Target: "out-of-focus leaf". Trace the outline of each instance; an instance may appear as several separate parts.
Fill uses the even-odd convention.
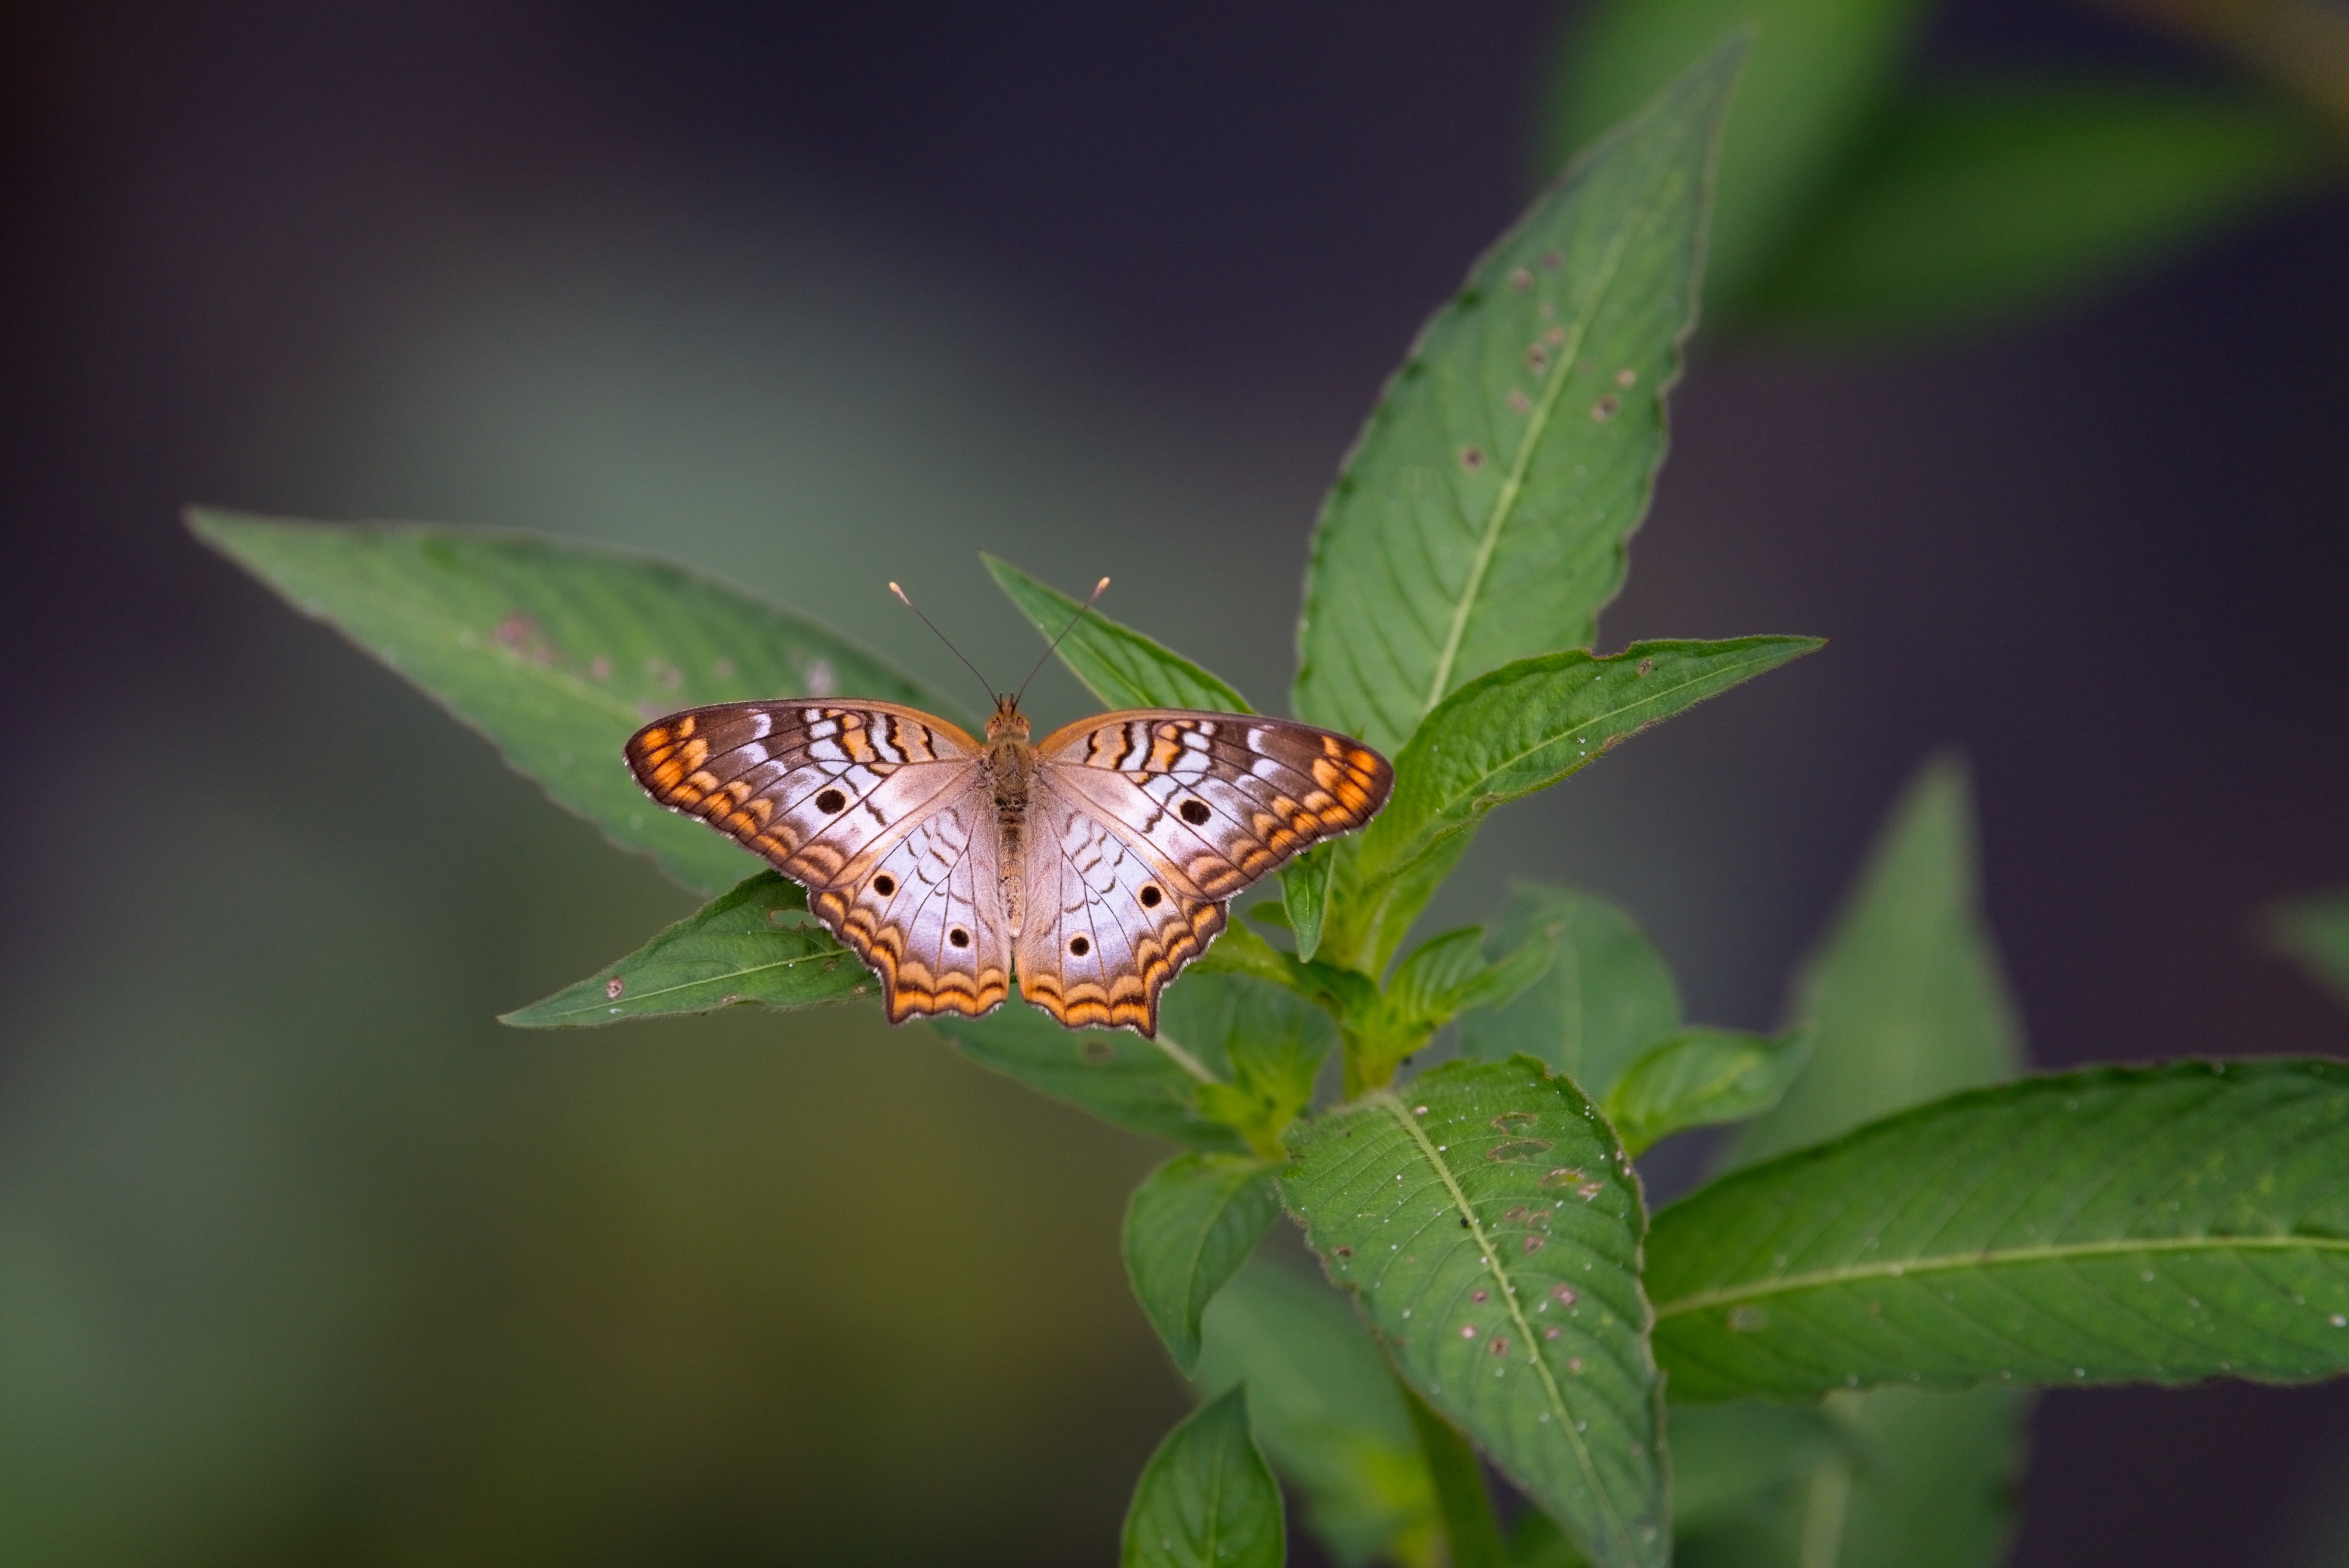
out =
[[[1309,1123],[1298,1137],[1283,1194],[1334,1280],[1354,1292],[1401,1373],[1604,1565],[1661,1564],[1670,1557],[1659,1383],[1646,1339],[1648,1309],[1638,1275],[1643,1218],[1637,1177],[1604,1120],[1575,1087],[1527,1056],[1501,1064],[1456,1063],[1424,1075],[1399,1095],[1384,1090]]]
[[[1434,1487],[1445,1542],[1447,1568],[1508,1568],[1507,1556],[1476,1452],[1465,1437],[1404,1385],[1403,1397]]]
[[[1241,1386],[1201,1407],[1181,1423],[1154,1453],[1140,1479],[1124,1526],[1121,1568],[1279,1568],[1285,1558],[1284,1518],[1280,1490],[1250,1435],[1245,1387]]]
[[[2020,1030],[1979,913],[1971,800],[1961,766],[1945,757],[1927,763],[1895,809],[1833,929],[1805,965],[1796,1013],[1812,1024],[1812,1059],[1785,1099],[1745,1129],[1732,1153],[1741,1158],[1813,1144],[1951,1090],[2009,1077],[2022,1065]],[[1692,1543],[1687,1561],[1727,1568],[1991,1568],[2013,1524],[2010,1478],[2020,1469],[2022,1423],[2031,1395],[2013,1386],[1986,1386],[1961,1393],[1909,1393],[1897,1389],[1830,1397],[1838,1421],[1864,1442],[1864,1462],[1818,1466],[1784,1505]]]
[[[1969,1092],[1871,1124],[1826,1147],[1789,1155],[1716,1182],[1658,1217],[1646,1253],[1658,1355],[1682,1401],[1754,1396],[1787,1399],[1886,1383],[1946,1387],[2002,1381],[2073,1386],[2147,1380],[2173,1383],[2231,1375],[2297,1382],[2349,1371],[2349,1065],[2319,1060],[2099,1069]]]
[[[598,973],[528,1007],[502,1015],[501,1022],[524,1028],[600,1025],[632,1019],[703,1012],[735,1004],[758,1003],[779,1008],[805,1007],[878,992],[878,982],[860,959],[805,916],[805,889],[771,870],[749,878]]]
[[[2349,889],[2279,904],[2267,911],[2266,934],[2271,946],[2296,961],[2313,977],[2349,1002]]]
[[[1699,1029],[1671,1036],[1640,1055],[1607,1094],[1606,1110],[1625,1144],[1635,1156],[1670,1134],[1688,1128],[1738,1121],[1763,1112],[1778,1101],[1801,1068],[1807,1054],[1807,1036],[1799,1030],[1775,1037],[1719,1029]]]
[[[1577,146],[1630,110],[1734,27],[1754,27],[1754,46],[1724,128],[1705,265],[1707,308],[1736,307],[1749,286],[1759,281],[1866,137],[1902,72],[1923,8],[1920,0],[1601,0],[1576,12],[1561,41],[1547,96],[1542,168],[1554,169]]]
[[[1183,1372],[1191,1373],[1200,1352],[1200,1319],[1207,1303],[1250,1254],[1279,1212],[1276,1163],[1253,1158],[1195,1153],[1180,1155],[1152,1173],[1132,1196],[1123,1229],[1122,1246],[1133,1293]]]
[[[1340,1563],[1353,1568],[1389,1558],[1414,1568],[1432,1568],[1436,1545],[1433,1486],[1399,1386],[1361,1321],[1337,1293],[1268,1262],[1245,1267],[1206,1308],[1196,1383],[1210,1394],[1247,1381],[1257,1433],[1267,1455],[1299,1494],[1309,1527]]]
[[[1329,498],[1315,534],[1302,621],[1295,711],[1392,753],[1446,695],[1479,675],[1531,654],[1593,642],[1598,611],[1620,588],[1626,539],[1644,514],[1663,447],[1662,394],[1678,373],[1680,344],[1690,327],[1713,149],[1742,47],[1717,49],[1587,154],[1473,270],[1464,290],[1431,320],[1383,394]]]
[[[2332,162],[2314,130],[2282,106],[2185,88],[2053,82],[2042,84],[1953,83],[1911,91],[1892,107],[1850,172],[1744,303],[1751,324],[1773,331],[1854,338],[1902,336],[1969,327],[2051,305],[2115,275],[2141,269],[2324,173]]]
[[[1555,929],[1556,954],[1548,971],[1525,992],[1501,1009],[1472,1011],[1462,1015],[1462,1053],[1472,1059],[1499,1060],[1518,1053],[1537,1056],[1594,1096],[1608,1096],[1621,1070],[1642,1050],[1680,1029],[1682,1014],[1677,986],[1662,957],[1626,913],[1603,898],[1568,888],[1523,883],[1512,886],[1495,927],[1488,951],[1511,950],[1536,929]]]
[[[512,767],[542,785],[553,800],[595,823],[617,847],[651,856],[675,878],[708,895],[730,887],[761,867],[758,859],[702,823],[665,811],[644,795],[620,761],[624,741],[648,719],[692,705],[784,696],[854,696],[908,703],[953,718],[956,710],[817,623],[658,560],[620,551],[517,534],[386,524],[333,525],[196,510],[188,518],[196,536],[251,571],[300,610],[329,623],[491,741]]]
[[[2021,1029],[1998,966],[1992,937],[1980,916],[1970,790],[1961,764],[1943,756],[1922,768],[1896,807],[1832,931],[1805,967],[1795,1016],[1810,1023],[1814,1050],[1807,1066],[1775,1108],[1749,1126],[1733,1145],[1733,1161],[1748,1162],[1826,1139],[1910,1105],[2011,1075],[2021,1066]]]
[[[1226,1064],[1210,1061],[1196,1074],[1154,1044],[1128,1031],[1069,1030],[1015,998],[982,1019],[941,1018],[931,1021],[966,1057],[1115,1124],[1201,1149],[1239,1152],[1247,1147],[1237,1133],[1201,1114],[1197,1094]]]
[[[2013,1491],[2020,1474],[2029,1393],[2019,1388],[1985,1386],[1961,1393],[1923,1394],[1889,1388],[1864,1395],[1831,1394],[1812,1416],[1838,1434],[1838,1452],[1806,1445],[1798,1456],[1811,1461],[1799,1477],[1753,1505],[1691,1514],[1676,1559],[1681,1568],[1991,1568],[2003,1561],[2014,1524]],[[1682,1411],[1673,1411],[1675,1480],[1689,1473],[1681,1465]],[[1786,1408],[1740,1404],[1691,1409],[1722,1411]]]
[[[1457,853],[1490,809],[1558,783],[1632,735],[1711,696],[1822,646],[1815,638],[1754,637],[1714,642],[1660,641],[1637,643],[1608,658],[1571,650],[1520,659],[1480,678],[1445,699],[1395,761],[1395,785],[1388,804],[1365,832],[1327,941],[1331,958],[1369,973],[1378,972],[1432,888],[1412,875],[1415,867]]]
[[[1047,639],[1061,636],[1057,656],[1108,709],[1169,708],[1247,714],[1256,711],[1236,690],[1208,671],[1138,632],[1116,623],[1095,609],[1070,627],[1083,602],[1040,582],[1005,561],[982,554],[981,559],[1000,587]]]
[[[1742,1401],[1705,1406],[1671,1406],[1668,1430],[1673,1465],[1673,1516],[1676,1540],[1683,1541],[1740,1516],[1775,1503],[1818,1465],[1846,1457],[1849,1450],[1837,1425],[1818,1408]]]

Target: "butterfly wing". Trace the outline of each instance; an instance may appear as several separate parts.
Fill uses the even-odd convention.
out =
[[[668,715],[631,737],[625,756],[638,783],[662,805],[708,821],[809,888],[811,910],[881,975],[891,1021],[947,1011],[977,1017],[993,1009],[1008,993],[1009,953],[978,743],[957,727],[909,708],[874,702],[846,704],[808,701],[719,705]]]
[[[1341,734],[1271,718],[1171,711],[1133,711],[1103,715],[1056,732],[1038,747],[1038,828],[1026,865],[1025,919],[1018,953],[1022,992],[1071,1026],[1106,1023],[1154,1033],[1159,991],[1223,927],[1225,902],[1315,842],[1361,826],[1383,805],[1392,785],[1392,768],[1381,754]]]

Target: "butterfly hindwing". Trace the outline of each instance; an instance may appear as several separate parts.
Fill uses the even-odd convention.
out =
[[[1019,944],[1023,991],[1070,1024],[1097,1020],[1071,1015],[1097,986],[1107,1021],[1154,1033],[1158,992],[1223,925],[1222,904],[1317,841],[1359,827],[1383,805],[1392,785],[1392,768],[1377,753],[1340,734],[1270,718],[1171,711],[1134,711],[1103,715],[1056,732],[1038,747],[1038,780],[1044,800],[1063,807],[1070,819],[1060,835],[1074,847],[1054,866],[1041,855],[1050,840],[1040,832],[1028,866],[1029,927]],[[1088,951],[1072,951],[1081,893]],[[1095,847],[1096,829],[1127,853],[1127,861]],[[1155,886],[1168,902],[1145,909],[1143,889]],[[1049,943],[1039,922],[1055,909],[1061,918]],[[1102,869],[1083,870],[1086,854],[1095,854]]]
[[[1009,958],[994,849],[979,781],[979,744],[957,728],[911,709],[879,703],[806,701],[720,705],[670,715],[641,729],[626,744],[626,758],[638,781],[661,805],[705,819],[809,888],[811,910],[881,975],[892,1021],[924,1012],[986,1012],[1006,994]]]
[[[1130,1027],[1154,1035],[1157,996],[1166,982],[1224,928],[1225,908],[1164,866],[1146,846],[1131,843],[1095,811],[1047,784],[1034,796],[1018,959],[1022,995],[1068,1027]]]

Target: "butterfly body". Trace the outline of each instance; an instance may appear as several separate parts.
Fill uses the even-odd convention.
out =
[[[1261,716],[1151,709],[1099,714],[1031,743],[1029,722],[1010,696],[999,698],[983,742],[939,718],[891,703],[814,699],[723,705],[674,713],[640,729],[625,750],[631,771],[654,799],[729,834],[809,888],[809,909],[877,972],[891,1021],[946,1012],[979,1017],[1008,997],[1015,973],[1023,996],[1069,1027],[1112,1026],[1154,1033],[1160,990],[1224,928],[1228,899],[1316,841],[1361,826],[1386,801],[1392,772],[1383,756],[1340,734]]]

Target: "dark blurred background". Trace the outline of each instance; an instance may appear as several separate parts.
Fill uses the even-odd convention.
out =
[[[1412,331],[1526,198],[1557,5],[18,5],[5,16],[5,567],[0,654],[10,712],[0,1095],[0,1559],[26,1564],[1105,1563],[1133,1474],[1185,1398],[1124,1288],[1114,1241],[1126,1189],[1160,1154],[856,1013],[726,1017],[550,1039],[489,1022],[622,952],[690,900],[562,815],[422,699],[191,542],[179,506],[512,525],[652,546],[774,594],[948,688],[961,672],[882,589],[899,577],[988,671],[1023,668],[1035,644],[975,564],[983,546],[1072,588],[1112,574],[1112,609],[1278,705],[1308,529],[1321,489]],[[2042,1063],[2349,1049],[2349,1018],[2254,940],[2263,903],[2349,879],[2349,200],[2313,195],[2030,323],[1878,353],[1708,339],[1676,406],[1673,459],[1606,637],[1818,632],[1830,650],[1665,729],[1490,831],[1439,914],[1470,918],[1519,870],[1606,890],[1650,926],[1704,1020],[1764,1026],[1905,774],[1943,742],[1974,760],[1994,921]],[[2349,1474],[2349,1387],[2056,1393],[2039,1411],[2017,1562],[2276,1563]],[[1927,34],[1927,56],[2224,77],[2191,47],[2061,5],[1953,0]],[[1084,701],[1057,672],[1033,706],[1056,723]]]

